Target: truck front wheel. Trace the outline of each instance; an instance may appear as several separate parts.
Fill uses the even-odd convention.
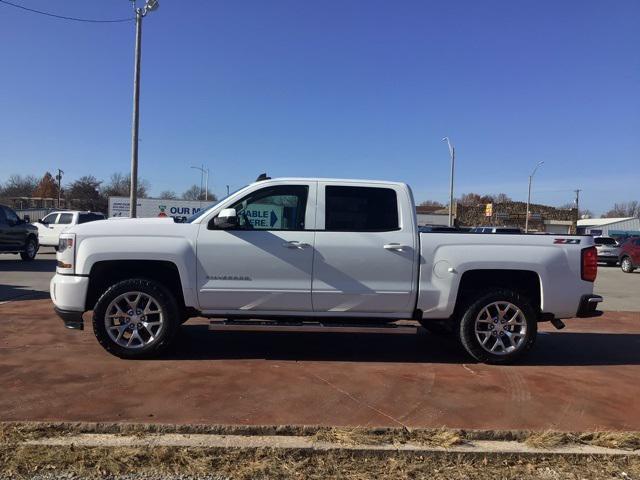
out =
[[[493,364],[507,364],[512,363],[525,353],[533,346],[537,333],[537,321],[535,312],[530,302],[519,293],[511,290],[502,289],[480,295],[467,308],[462,318],[460,326],[460,336],[462,344],[466,350],[472,357],[481,362]]]
[[[156,281],[143,279],[132,279],[118,282],[106,290],[95,305],[93,319],[93,327],[95,335],[102,346],[109,352],[121,358],[132,359],[157,357],[169,346],[180,323],[179,309],[175,298],[165,287]]]

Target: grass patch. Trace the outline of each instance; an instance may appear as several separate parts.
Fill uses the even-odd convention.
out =
[[[283,451],[267,449],[219,449],[156,447],[152,448],[120,448],[20,446],[16,447],[2,446],[0,450],[0,475],[29,477],[38,472],[73,473],[88,478],[102,478],[134,473],[159,476],[168,474],[185,475],[216,475],[233,479],[315,479],[338,478],[352,480],[390,478],[399,480],[425,478],[436,480],[453,479],[516,478],[525,480],[559,478],[626,478],[640,478],[640,459],[632,457],[540,456],[522,458],[511,455],[470,456],[448,453],[427,456],[400,452],[371,453],[365,454],[347,451]]]
[[[394,445],[410,443],[420,445],[434,447],[449,447],[465,443],[461,431],[445,429],[425,430],[387,429],[368,429],[360,427],[333,427],[331,428],[321,428],[312,436],[313,440],[345,445]]]

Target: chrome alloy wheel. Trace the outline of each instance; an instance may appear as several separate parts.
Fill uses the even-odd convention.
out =
[[[630,258],[629,257],[625,257],[622,261],[621,266],[622,270],[627,273],[629,273],[633,271],[633,266]]]
[[[475,324],[475,335],[480,345],[488,352],[497,355],[506,355],[512,353],[520,348],[524,343],[525,337],[527,333],[527,324],[525,316],[519,307],[507,301],[498,301],[485,306],[476,317]]]
[[[164,321],[164,314],[157,300],[148,294],[136,291],[132,291],[117,296],[107,307],[104,321],[107,332],[112,341],[123,347],[132,349],[141,348],[153,342],[158,336],[162,330]]]

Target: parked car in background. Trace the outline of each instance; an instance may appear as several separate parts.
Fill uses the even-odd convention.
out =
[[[523,233],[521,229],[517,227],[505,227],[487,226],[482,227],[475,227],[470,230],[470,233],[487,233],[508,234],[519,234]]]
[[[620,252],[620,247],[617,241],[613,237],[600,236],[594,238],[595,245],[597,250],[597,257],[599,262],[603,262],[610,266],[614,266],[617,264]]]
[[[24,220],[19,218],[15,211],[8,206],[0,205],[0,253],[19,253],[23,260],[29,261],[34,259],[39,248],[38,241],[38,233],[36,228],[28,222],[30,220],[27,215]]]
[[[47,215],[42,219],[40,219],[34,224],[37,228],[39,244],[43,246],[51,246],[57,249],[60,234],[75,225],[86,223],[98,220],[103,220],[106,218],[104,214],[98,212],[82,211],[56,211]]]
[[[626,240],[619,248],[619,260],[621,268],[625,273],[632,273],[635,269],[640,267],[640,237],[633,237]]]

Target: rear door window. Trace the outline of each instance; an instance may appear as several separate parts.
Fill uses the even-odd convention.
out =
[[[104,215],[95,213],[80,213],[79,215],[78,222],[79,224],[86,223],[98,220],[102,220],[104,219]]]
[[[71,224],[73,219],[73,214],[71,213],[61,213],[58,219],[57,224]]]
[[[325,192],[325,231],[377,232],[399,230],[399,222],[397,196],[395,190],[388,188],[340,186],[327,186]]]

